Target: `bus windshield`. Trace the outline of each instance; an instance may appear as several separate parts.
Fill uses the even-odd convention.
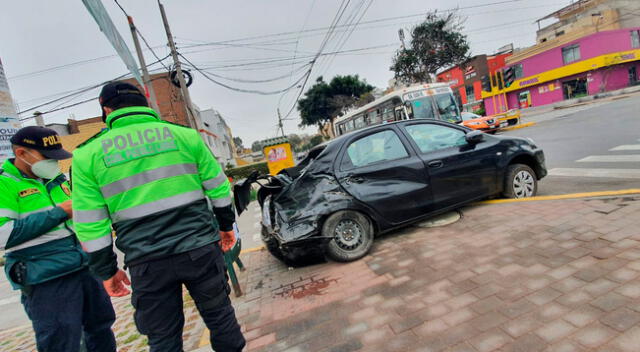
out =
[[[438,94],[434,96],[441,120],[453,123],[458,123],[462,121],[457,105],[454,98],[452,94]]]
[[[430,96],[424,96],[424,97],[417,99],[411,101],[411,106],[413,114],[413,118],[418,119],[435,119],[436,117],[433,107],[433,98]]]

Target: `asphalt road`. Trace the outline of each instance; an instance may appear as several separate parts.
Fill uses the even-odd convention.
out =
[[[640,94],[622,98],[564,110],[557,110],[545,113],[523,120],[537,122],[535,126],[504,132],[503,135],[528,137],[533,139],[545,152],[546,164],[550,174],[539,183],[539,195],[549,195],[640,188]]]

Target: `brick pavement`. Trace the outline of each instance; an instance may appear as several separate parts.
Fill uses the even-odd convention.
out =
[[[437,228],[408,227],[378,239],[371,253],[362,260],[347,264],[327,263],[296,269],[287,268],[264,251],[242,255],[248,271],[239,275],[246,295],[233,301],[248,342],[248,351],[457,351],[547,352],[594,351],[640,351],[640,196],[606,200],[569,200],[474,206],[463,210],[463,219],[449,226]],[[138,335],[131,321],[131,308],[127,299],[114,300],[118,313],[117,333],[120,351],[145,351],[144,338]],[[0,332],[0,351],[33,351],[33,338],[28,327]],[[188,299],[185,351],[196,348],[205,328]]]
[[[148,350],[146,337],[139,334],[135,327],[133,320],[133,309],[130,303],[130,296],[120,298],[116,298],[112,299],[117,318],[113,327],[117,342],[118,352],[136,352]],[[35,346],[35,339],[31,325],[23,325],[8,330],[0,331],[0,352],[36,351]],[[202,333],[205,328],[204,324],[197,313],[197,310],[193,301],[185,292],[184,298],[185,318],[185,328],[183,336],[185,350],[189,351],[198,347]]]
[[[247,338],[249,351],[472,351],[478,352],[507,351],[535,352],[540,351],[640,351],[640,196],[602,200],[576,200],[533,202],[477,206],[464,209],[463,220],[449,226],[429,229],[410,227],[378,239],[371,254],[359,261],[347,264],[326,263],[304,268],[288,269],[264,251],[245,256],[249,272],[241,277],[247,295],[234,301]]]

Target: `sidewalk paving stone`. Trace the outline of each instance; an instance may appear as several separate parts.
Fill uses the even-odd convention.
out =
[[[637,352],[640,342],[640,236],[640,197],[624,197],[608,199],[571,200],[482,205],[464,208],[464,217],[456,223],[438,228],[408,227],[377,239],[370,254],[358,261],[349,263],[324,263],[298,268],[288,268],[265,251],[242,254],[247,270],[238,275],[246,296],[231,299],[248,342],[246,351],[423,351],[482,352],[486,351],[561,352],[582,351]],[[132,310],[128,299],[113,300],[118,313],[116,329],[120,351],[146,351],[144,336],[138,335],[132,320]],[[190,299],[186,297],[185,351],[194,350],[207,341],[207,332]],[[30,326],[0,332],[0,351],[33,351],[33,335]],[[211,350],[206,346],[197,351]]]

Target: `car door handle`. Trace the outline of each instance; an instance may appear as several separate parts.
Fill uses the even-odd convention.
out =
[[[350,183],[357,183],[359,184],[364,182],[366,180],[362,177],[358,176],[351,176],[347,178],[347,181]]]
[[[431,168],[439,168],[443,166],[443,161],[441,160],[433,160],[435,161],[431,161],[426,165]]]

